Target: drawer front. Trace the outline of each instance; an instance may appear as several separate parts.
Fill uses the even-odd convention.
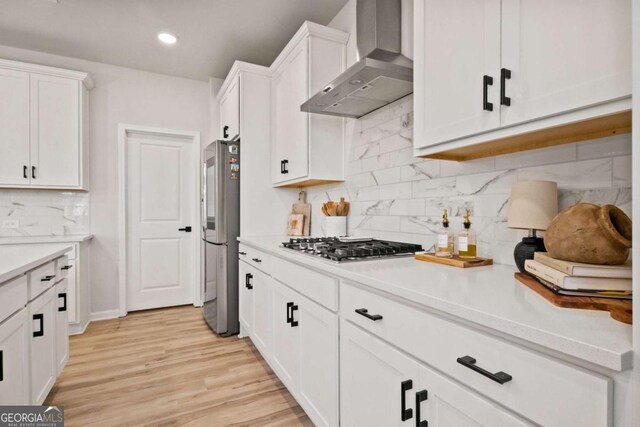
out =
[[[56,275],[55,279],[54,279],[56,283],[62,280],[68,276],[68,272],[71,267],[68,256],[65,255],[55,260],[55,267]]]
[[[270,263],[270,256],[266,253],[246,245],[240,244],[239,247],[239,259],[246,261],[250,265],[270,275],[270,271],[269,267]]]
[[[29,279],[29,300],[32,300],[46,290],[55,284],[56,280],[56,268],[55,261],[52,261],[35,269],[28,273]]]
[[[547,426],[603,426],[610,425],[611,417],[610,409],[611,383],[606,377],[577,368],[447,319],[409,306],[386,297],[343,282],[340,290],[342,316],[353,323],[384,339],[473,389],[537,423]],[[505,373],[512,378],[501,384],[507,377],[500,373]]]
[[[0,284],[0,322],[2,322],[13,314],[26,306],[28,299],[28,282],[27,275],[23,275],[19,277],[7,282]]]
[[[332,277],[278,258],[274,256],[271,260],[270,270],[273,278],[283,283],[310,299],[333,311],[338,311],[338,280]]]

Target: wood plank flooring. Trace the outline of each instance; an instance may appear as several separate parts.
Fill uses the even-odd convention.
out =
[[[70,338],[70,360],[47,399],[46,404],[65,406],[66,426],[75,426],[313,426],[306,415],[268,366],[248,339],[218,338],[206,325],[199,309],[189,306],[130,313],[126,318],[91,323],[84,334]]]

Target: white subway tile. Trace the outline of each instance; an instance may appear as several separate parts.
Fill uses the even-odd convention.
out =
[[[429,179],[440,177],[441,161],[437,160],[426,160],[415,163],[402,166],[401,171],[401,181],[411,181]]]
[[[402,181],[401,176],[401,167],[394,167],[394,168],[379,170],[371,172],[376,184],[378,185],[396,183]]]
[[[632,187],[632,157],[630,154],[629,156],[617,157],[613,158],[613,187]]]
[[[631,140],[631,134],[624,134],[615,136],[577,143],[577,156],[578,160],[582,160],[599,158],[626,155],[631,154],[631,149],[632,145]]]
[[[451,176],[469,174],[492,171],[495,169],[495,158],[484,158],[475,160],[460,162],[442,160],[440,168],[440,176]]]
[[[558,188],[579,189],[586,189],[611,187],[612,183],[612,160],[608,158],[606,159],[591,160],[533,167],[518,170],[518,180],[545,180],[558,182]]]
[[[566,144],[558,146],[500,156],[495,158],[495,166],[496,170],[519,168],[540,165],[567,162],[576,160],[576,144]]]
[[[424,214],[425,208],[425,200],[421,199],[400,199],[396,200],[393,200],[389,210],[389,215],[414,216],[420,216]]]
[[[456,188],[456,177],[450,177],[448,178],[441,178],[413,181],[412,194],[414,198],[424,198],[445,197],[456,196],[459,194]]]
[[[489,172],[480,174],[460,176],[456,177],[456,187],[459,193],[464,195],[487,194],[499,194],[510,193],[511,186],[516,180],[516,174],[515,170],[509,170],[505,171],[501,171]]]
[[[386,185],[382,185],[378,188],[380,188],[379,196],[381,200],[390,199],[407,199],[412,197],[412,185],[409,181],[404,183],[390,184]]]

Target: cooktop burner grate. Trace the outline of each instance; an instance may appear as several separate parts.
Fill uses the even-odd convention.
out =
[[[334,237],[324,237],[320,238],[292,238],[287,242],[283,242],[283,247],[300,252],[338,262],[342,262],[386,258],[401,256],[409,256],[414,254],[423,250],[422,246],[417,244],[372,239],[367,241],[353,242],[344,242]]]

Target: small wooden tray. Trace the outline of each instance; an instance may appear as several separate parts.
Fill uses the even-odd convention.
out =
[[[456,255],[452,258],[448,258],[438,257],[433,253],[416,253],[415,258],[417,260],[431,262],[455,267],[462,268],[466,268],[484,266],[493,265],[493,260],[491,259],[478,257],[474,259],[462,259]]]
[[[628,324],[632,324],[632,301],[618,299],[559,295],[548,288],[533,277],[524,273],[516,272],[514,275],[516,279],[541,296],[554,305],[560,307],[567,308],[609,311],[612,318],[621,322]]]

